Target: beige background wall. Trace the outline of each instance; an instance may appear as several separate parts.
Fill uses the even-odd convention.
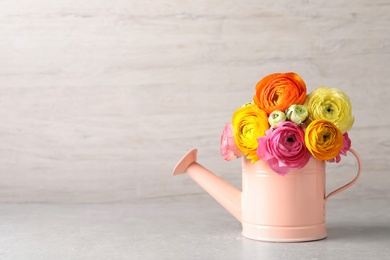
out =
[[[167,0],[156,1],[146,0],[101,0],[27,1],[1,0],[0,8],[0,202],[132,202],[155,198],[174,198],[179,195],[203,193],[200,189],[186,176],[171,177],[171,170],[181,156],[194,147],[199,148],[199,161],[235,185],[240,186],[240,160],[229,163],[222,160],[219,154],[219,138],[225,122],[229,122],[233,111],[253,97],[255,83],[268,73],[295,71],[305,80],[310,91],[321,85],[340,88],[351,97],[356,120],[350,135],[355,149],[361,153],[364,165],[363,177],[348,195],[353,195],[355,190],[364,190],[369,196],[381,196],[381,191],[388,189],[390,178],[382,175],[390,166],[389,116],[390,20],[390,3],[384,0],[342,1],[231,1],[213,0],[195,1]],[[356,167],[354,159],[347,158],[339,165],[330,167],[328,177],[329,190],[351,179]]]

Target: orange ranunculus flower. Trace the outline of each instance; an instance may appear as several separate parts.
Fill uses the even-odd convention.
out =
[[[269,129],[268,116],[264,111],[259,108],[254,103],[249,105],[245,106],[238,109],[234,112],[232,120],[232,124],[234,129],[234,139],[237,146],[253,163],[259,160],[256,152],[258,145],[257,139],[265,135],[265,131]]]
[[[305,131],[305,144],[307,148],[313,156],[315,158],[319,160],[329,160],[336,157],[339,153],[343,146],[343,136],[341,132],[337,126],[333,123],[329,121],[321,119],[318,119],[311,122],[308,126]]]
[[[254,96],[254,101],[257,106],[261,109],[265,111],[268,115],[276,110],[285,111],[289,107],[294,104],[303,104],[305,100],[306,96],[306,84],[298,74],[291,72],[287,73],[279,73],[271,74],[265,77],[257,83],[256,88],[256,93]]]

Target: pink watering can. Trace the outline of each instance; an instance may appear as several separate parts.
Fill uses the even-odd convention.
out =
[[[356,177],[345,185],[326,195],[325,190],[325,162],[312,157],[305,167],[301,169],[292,169],[286,176],[281,176],[272,171],[266,161],[259,161],[253,164],[246,158],[242,158],[242,192],[237,189],[196,162],[198,150],[194,149],[181,159],[173,171],[173,175],[186,173],[234,216],[242,225],[242,236],[256,240],[279,242],[297,242],[324,239],[327,235],[325,217],[325,203],[327,199],[353,185],[359,177],[361,172],[361,161],[359,156],[353,149],[348,150],[356,157],[358,164],[358,169]]]

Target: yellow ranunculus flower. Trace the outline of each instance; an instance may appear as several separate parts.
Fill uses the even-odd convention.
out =
[[[233,115],[232,123],[234,130],[234,138],[237,146],[253,163],[259,160],[259,158],[256,153],[258,145],[257,139],[265,135],[266,130],[269,129],[268,118],[267,113],[262,110],[255,105],[251,104],[240,108],[235,111]]]
[[[341,132],[336,125],[329,121],[321,119],[318,119],[311,122],[308,126],[305,131],[305,144],[307,148],[313,156],[315,158],[319,160],[329,160],[335,158],[339,153],[343,146],[343,136]]]
[[[309,122],[318,119],[322,119],[327,120],[335,124],[340,130],[343,133],[347,132],[352,126],[354,122],[354,118],[352,114],[352,106],[349,97],[345,93],[340,90],[336,88],[320,87],[315,90],[307,96],[304,104],[309,112]]]

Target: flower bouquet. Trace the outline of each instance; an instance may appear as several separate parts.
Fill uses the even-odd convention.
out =
[[[255,89],[256,91],[252,101],[245,104],[233,113],[232,122],[226,124],[221,137],[221,154],[225,160],[230,161],[237,157],[244,156],[253,163],[259,160],[267,161],[271,169],[281,175],[285,175],[292,169],[300,169],[304,167],[312,156],[318,160],[339,163],[342,155],[346,155],[351,146],[351,141],[347,135],[354,122],[354,118],[352,114],[352,107],[349,97],[343,92],[336,88],[320,87],[307,95],[306,90],[306,84],[298,74],[290,72],[288,73],[277,73],[266,76],[258,82]]]

